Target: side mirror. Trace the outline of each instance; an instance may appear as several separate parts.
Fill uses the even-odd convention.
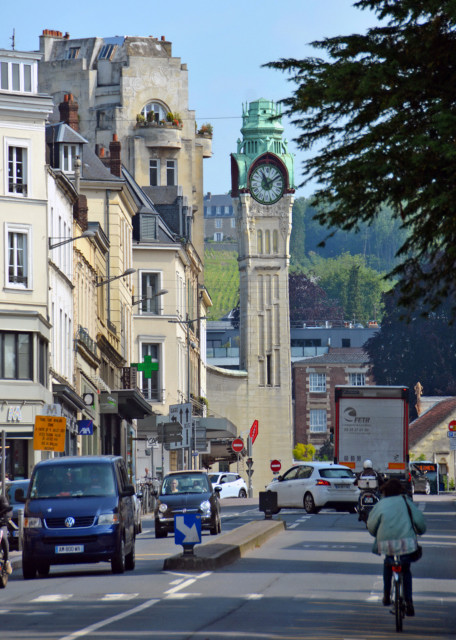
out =
[[[132,496],[135,494],[135,487],[132,485],[126,485],[124,490],[121,493],[121,497],[125,497]]]
[[[19,503],[24,503],[24,505],[26,501],[26,497],[22,489],[17,489],[15,495],[15,501]],[[20,495],[19,492],[22,492]]]
[[[218,486],[214,488],[214,492],[217,494],[221,494],[220,493],[222,490],[223,489],[219,486]]]
[[[283,482],[283,477],[284,476],[280,475],[277,477],[277,481],[281,482],[282,480]]]

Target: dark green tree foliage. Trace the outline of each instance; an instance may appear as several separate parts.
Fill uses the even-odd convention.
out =
[[[383,318],[380,331],[366,343],[365,348],[369,356],[376,385],[407,385],[410,390],[411,416],[416,417],[414,406],[414,387],[418,381],[422,384],[424,396],[456,395],[456,326],[448,321],[453,304],[447,302],[425,316],[417,315],[410,318],[408,324],[403,318],[398,302],[400,294],[399,290],[393,290],[385,295],[385,314]]]
[[[305,218],[307,206],[306,200],[303,198],[297,198],[293,204],[292,217],[292,230],[290,240],[290,246],[291,264],[300,264],[305,257],[305,238],[306,234],[305,229]]]
[[[323,289],[313,282],[302,273],[293,273],[289,275],[289,291],[290,323],[322,323],[328,320],[337,323],[343,323],[343,310],[337,303],[329,299]]]
[[[359,323],[360,318],[363,313],[360,290],[359,273],[360,267],[354,265],[350,270],[347,288],[345,314],[348,319],[353,319]]]
[[[373,10],[382,23],[365,33],[330,38],[312,43],[315,48],[324,51],[324,58],[284,59],[265,65],[290,73],[296,88],[291,97],[284,100],[285,110],[300,131],[296,141],[303,151],[318,146],[315,155],[303,163],[306,181],[314,178],[321,186],[316,193],[314,202],[319,205],[317,220],[330,229],[358,230],[362,223],[373,223],[383,205],[390,207],[396,220],[407,235],[399,251],[401,262],[391,273],[399,278],[399,300],[411,308],[420,300],[428,307],[436,309],[441,300],[456,293],[456,217],[454,213],[456,197],[456,2],[452,0],[359,0],[353,4],[358,8]],[[424,271],[424,264],[432,264],[432,269]]]

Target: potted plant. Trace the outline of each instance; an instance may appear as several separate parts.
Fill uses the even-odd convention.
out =
[[[199,129],[198,132],[197,130],[198,135],[202,135],[210,137],[213,133],[213,128],[212,124],[208,123],[204,123]]]
[[[138,125],[142,125],[145,124],[146,120],[145,116],[141,113],[140,113],[136,115],[136,122]]]

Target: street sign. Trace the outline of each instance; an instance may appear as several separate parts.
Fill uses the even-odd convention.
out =
[[[34,435],[33,446],[34,450],[41,450],[59,452],[63,452],[65,449],[66,417],[47,416],[35,415]]]
[[[456,431],[448,431],[447,434],[449,438],[456,438]]]
[[[186,448],[190,447],[192,426],[192,403],[181,403],[183,404],[170,405],[169,410],[169,418],[171,422],[176,422],[182,425],[182,441],[178,444],[170,448]]]
[[[258,435],[258,420],[254,420],[250,430],[250,435],[249,433],[252,445],[255,441]]]
[[[184,550],[184,554],[188,550],[193,553],[193,545],[201,543],[201,515],[184,513],[183,515],[175,515],[174,522],[175,544],[179,544],[183,546]]]
[[[275,459],[271,461],[270,466],[271,470],[275,473],[278,473],[281,469],[281,463],[280,461]]]
[[[452,420],[451,422],[450,420],[448,427],[449,431],[454,432],[456,432],[456,420]]]
[[[232,441],[231,446],[231,447],[233,451],[238,453],[243,451],[244,447],[244,443],[242,439],[241,438],[237,438]]]

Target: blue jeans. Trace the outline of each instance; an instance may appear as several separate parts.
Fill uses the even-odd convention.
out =
[[[405,554],[400,556],[402,567],[404,590],[404,597],[407,602],[412,602],[412,574],[410,568],[410,554]],[[394,561],[394,556],[386,556],[384,562],[383,580],[384,582],[384,591],[385,595],[390,595],[392,576],[392,565]]]

